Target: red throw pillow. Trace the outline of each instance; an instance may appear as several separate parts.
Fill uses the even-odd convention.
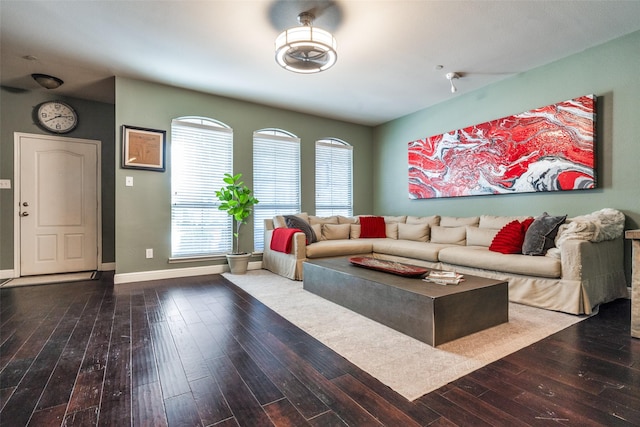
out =
[[[386,238],[386,229],[384,219],[383,217],[375,216],[362,216],[359,217],[361,228],[360,238]]]
[[[489,250],[505,254],[521,254],[526,231],[533,221],[533,218],[529,218],[521,222],[515,220],[505,225],[496,235],[492,241]]]
[[[535,218],[531,217],[523,221],[522,222],[523,231],[526,235],[526,233],[528,229],[531,225],[534,222]]]

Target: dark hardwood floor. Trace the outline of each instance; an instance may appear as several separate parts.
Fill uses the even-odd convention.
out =
[[[619,300],[601,307],[599,314],[411,402],[398,395],[218,275],[112,286],[112,277],[106,273],[97,281],[2,289],[0,293],[0,418],[1,426],[90,426],[94,425],[201,426],[367,426],[600,425],[640,425],[640,341],[629,336],[630,301]]]

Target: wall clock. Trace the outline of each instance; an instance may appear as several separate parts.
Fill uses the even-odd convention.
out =
[[[62,134],[63,133],[67,133],[75,129],[78,123],[78,115],[72,106],[60,101],[47,101],[38,105],[35,109],[35,119],[37,124],[45,130],[50,132]]]

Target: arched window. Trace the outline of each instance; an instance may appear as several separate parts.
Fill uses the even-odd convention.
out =
[[[254,195],[260,202],[254,208],[254,251],[260,251],[264,250],[264,220],[277,215],[300,213],[300,139],[291,133],[280,129],[268,128],[255,131],[253,137],[253,173]]]
[[[171,132],[171,186],[172,192],[171,205],[172,243],[171,248],[172,258],[206,256],[232,252],[232,219],[226,212],[218,210],[220,203],[215,194],[224,184],[223,179],[224,173],[232,173],[233,163],[233,130],[225,124],[212,119],[201,117],[180,117],[172,121]]]
[[[315,174],[316,195],[315,200],[317,216],[325,216],[340,215],[353,216],[352,191],[352,146],[344,141],[333,138],[327,138],[316,141]]]

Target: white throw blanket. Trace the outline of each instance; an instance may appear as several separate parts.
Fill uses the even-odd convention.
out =
[[[561,226],[556,239],[556,247],[561,247],[562,243],[567,240],[588,240],[594,242],[599,242],[607,240],[612,240],[622,235],[624,229],[625,219],[625,215],[616,209],[606,208],[586,215],[573,217],[570,222]]]

